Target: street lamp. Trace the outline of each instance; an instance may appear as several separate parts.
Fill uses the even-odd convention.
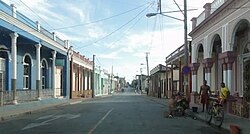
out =
[[[147,18],[158,15],[159,14],[163,16],[164,16],[174,19],[181,21],[185,21],[184,20],[174,17],[161,13],[150,13],[146,14],[146,17],[149,17]]]
[[[188,56],[189,58],[188,51],[188,47],[187,32],[187,2],[188,1],[184,0],[184,8],[183,13],[181,9],[180,11],[181,11],[184,17],[184,19],[183,20],[178,18],[174,17],[164,14],[162,13],[164,12],[156,13],[150,13],[146,14],[146,17],[150,17],[158,15],[158,14],[164,16],[177,20],[184,22],[184,67],[185,69],[188,68]],[[186,85],[187,85],[188,78],[187,75],[184,75],[184,89],[187,89]]]

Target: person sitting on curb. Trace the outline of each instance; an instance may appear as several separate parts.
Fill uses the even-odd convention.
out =
[[[173,111],[175,110],[176,100],[176,99],[174,95],[172,95],[168,102],[169,111],[169,115],[167,116],[171,118],[173,115]]]

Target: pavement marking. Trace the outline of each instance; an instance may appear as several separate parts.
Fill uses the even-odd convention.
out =
[[[108,115],[112,112],[113,108],[111,109],[105,114],[101,120],[100,119],[96,125],[95,123],[95,125],[88,133],[88,134],[92,134],[95,129],[103,122]]]
[[[77,102],[72,102],[70,103],[71,105],[83,102],[81,101],[75,101]]]
[[[38,120],[49,119],[39,123],[31,123],[25,126],[22,130],[30,129],[33,128],[37,127],[52,124],[48,122],[50,122],[60,118],[66,118],[64,119],[68,120],[76,118],[79,118],[80,116],[80,114],[75,114],[77,115],[71,114],[63,114],[59,115],[54,115],[56,116],[51,115],[43,116],[37,119]]]
[[[48,115],[40,117],[37,119],[35,120],[41,120],[50,118],[54,116],[54,114],[50,115]]]

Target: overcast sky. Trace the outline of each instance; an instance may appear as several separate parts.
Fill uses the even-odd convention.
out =
[[[111,72],[112,65],[114,74],[122,77],[126,77],[126,80],[130,82],[134,78],[136,74],[140,74],[140,68],[142,68],[142,73],[146,74],[146,52],[149,52],[149,68],[150,70],[159,64],[165,65],[165,57],[184,43],[184,27],[183,22],[159,15],[147,19],[146,14],[159,12],[158,7],[157,0],[1,0],[9,4],[14,4],[17,6],[17,10],[35,21],[39,21],[43,27],[52,32],[54,32],[64,40],[69,40],[75,51],[79,52],[92,60],[93,53],[96,55],[96,64],[102,68],[108,70],[110,74]],[[197,9],[192,11],[188,11],[188,30],[190,33],[191,27],[191,18],[196,17],[204,10],[203,7],[205,4],[214,0],[187,0],[188,9]],[[179,10],[173,0],[162,0],[162,12],[176,11]],[[183,15],[179,12],[175,13],[166,13],[168,15],[183,19]],[[183,10],[183,0],[176,0],[176,1]]]

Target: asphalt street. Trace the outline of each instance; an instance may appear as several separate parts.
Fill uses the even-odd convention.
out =
[[[118,94],[100,99],[94,99],[81,102],[76,102],[69,105],[66,105],[54,107],[41,111],[33,112],[29,114],[19,116],[6,121],[0,122],[0,134],[42,134],[51,133],[58,134],[56,133],[65,134],[130,134],[164,134],[162,133],[174,134],[224,134],[229,132],[212,127],[203,122],[186,117],[164,118],[163,113],[168,109],[164,106],[151,99],[147,95],[136,94],[132,88],[127,88],[124,93],[118,93]]]

